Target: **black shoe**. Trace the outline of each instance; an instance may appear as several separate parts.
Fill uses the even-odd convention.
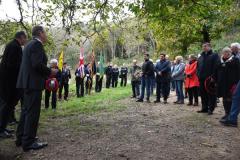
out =
[[[180,101],[174,101],[176,102],[172,102],[175,104],[176,104]]]
[[[194,104],[192,103],[188,103],[187,106],[192,106]]]
[[[195,102],[193,105],[194,106],[198,106],[198,103]]]
[[[221,118],[223,120],[227,120],[228,115],[226,115]]]
[[[7,128],[4,130],[10,134],[14,133],[16,131],[13,129],[7,129]]]
[[[202,110],[198,111],[196,112],[198,113],[208,113],[208,111]]]
[[[208,115],[212,115],[213,113],[214,112],[209,110],[208,113]]]
[[[151,103],[149,99],[146,99],[146,101],[147,103]]]
[[[143,102],[143,99],[139,99],[135,102]]]
[[[184,104],[184,101],[179,101],[174,104]]]
[[[22,143],[21,139],[17,138],[17,140],[15,142],[16,147],[20,147],[22,144]],[[38,142],[39,140],[39,138],[37,137],[35,137],[35,142]]]
[[[5,138],[3,139],[8,138],[12,138],[14,136],[6,131],[2,131],[4,132],[0,132],[0,138]]]
[[[26,152],[30,150],[38,150],[43,148],[47,146],[48,146],[48,144],[44,142],[40,143],[41,142],[34,142],[34,143],[27,147],[23,147],[24,152]]]
[[[167,100],[163,100],[165,101],[162,103],[167,104],[168,103]]]
[[[158,100],[155,100],[154,103],[160,103],[162,101]]]
[[[238,123],[237,122],[229,121],[231,120],[226,120],[224,121],[220,121],[223,125],[233,127],[238,127]]]

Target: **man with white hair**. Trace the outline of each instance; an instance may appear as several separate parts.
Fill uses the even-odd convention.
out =
[[[231,45],[232,54],[239,59],[240,59],[240,44],[237,42],[233,43]]]

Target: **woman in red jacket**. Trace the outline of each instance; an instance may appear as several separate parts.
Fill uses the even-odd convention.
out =
[[[197,75],[197,57],[194,55],[189,55],[189,63],[186,65],[185,70],[186,79],[185,80],[185,87],[188,91],[189,97],[189,101],[188,106],[192,105],[197,106],[198,106],[198,93],[199,81]],[[194,105],[193,102],[193,96],[194,98]]]

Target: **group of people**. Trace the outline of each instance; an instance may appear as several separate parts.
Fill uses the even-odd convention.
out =
[[[66,62],[64,62],[62,67],[59,68],[57,59],[50,59],[50,66],[48,66],[48,59],[43,46],[47,41],[47,36],[43,26],[35,26],[32,30],[32,37],[34,38],[27,43],[27,34],[23,31],[17,32],[13,40],[6,45],[3,55],[1,56],[0,71],[0,138],[9,138],[13,137],[14,130],[10,129],[7,129],[7,125],[13,120],[17,123],[14,112],[16,104],[21,103],[21,112],[16,133],[16,146],[22,146],[23,150],[26,151],[33,149],[41,149],[48,145],[44,142],[40,142],[36,135],[38,126],[41,107],[42,95],[42,91],[45,91],[45,108],[48,109],[50,104],[50,96],[51,98],[51,107],[55,110],[57,106],[57,100],[62,100],[62,98],[67,101],[69,94],[69,81],[71,78],[71,71]],[[119,77],[121,80],[121,86],[126,86],[127,80],[128,68],[123,64],[119,71],[117,66],[112,67],[112,62],[103,70],[103,74],[101,73],[99,63],[97,64],[88,63],[83,66],[85,67],[78,67],[75,72],[76,88],[76,93],[77,97],[82,97],[86,94],[90,94],[93,83],[93,75],[96,75],[95,83],[96,81],[95,91],[101,93],[104,73],[106,76],[106,88],[109,88],[111,83],[113,88],[117,86]],[[65,94],[62,96],[63,89]]]
[[[180,105],[184,104],[184,99],[188,96],[188,106],[198,106],[199,102],[198,97],[201,97],[202,108],[197,113],[207,113],[208,115],[212,115],[217,104],[217,99],[222,97],[225,114],[220,121],[222,124],[230,126],[237,126],[237,118],[240,108],[239,82],[240,76],[240,43],[234,43],[229,46],[221,50],[221,55],[214,53],[210,43],[204,43],[202,46],[202,53],[198,55],[190,54],[185,64],[182,56],[176,56],[174,61],[170,62],[166,54],[162,53],[161,52],[159,60],[154,64],[147,53],[144,56],[144,61],[141,67],[138,65],[136,60],[133,61],[133,65],[130,70],[131,76],[132,94],[132,98],[137,98],[137,102],[143,102],[146,90],[146,102],[150,102],[150,97],[152,94],[152,88],[156,85],[156,99],[153,103],[160,103],[162,97],[164,104],[168,103],[168,99],[170,94],[170,90],[176,90],[176,94],[177,100],[173,103]]]
[[[225,114],[220,121],[223,124],[230,126],[237,126],[237,119],[240,108],[240,43],[234,43],[229,47],[225,47],[221,52],[221,56],[213,52],[210,43],[204,43],[202,47],[203,51],[199,56],[190,55],[186,63],[183,62],[183,56],[177,56],[171,64],[166,54],[161,53],[155,65],[150,59],[149,54],[144,54],[144,61],[141,67],[137,64],[137,60],[133,60],[133,66],[128,70],[131,76],[132,98],[137,98],[137,102],[143,102],[146,89],[146,100],[150,103],[150,98],[156,84],[156,99],[153,103],[160,103],[162,98],[165,105],[170,95],[170,88],[175,89],[177,98],[174,103],[179,105],[184,104],[184,87],[187,92],[189,99],[188,105],[198,106],[199,102],[197,97],[201,96],[202,109],[197,112],[212,114],[217,104],[216,99],[222,96]],[[55,58],[50,61],[50,66],[48,66],[48,59],[43,46],[47,41],[47,36],[43,26],[35,26],[32,30],[32,37],[34,38],[27,43],[27,36],[25,32],[21,31],[16,33],[14,40],[7,44],[1,58],[0,69],[0,138],[9,138],[13,136],[13,130],[7,129],[7,125],[14,115],[14,108],[20,101],[21,105],[21,112],[16,134],[16,146],[22,147],[24,151],[35,150],[43,148],[48,144],[44,142],[40,142],[37,136],[37,131],[41,109],[42,91],[45,90],[45,108],[49,108],[49,103],[50,95],[52,95],[52,108],[56,110],[57,94],[58,91],[58,98],[62,100],[62,92],[64,88],[64,100],[68,100],[69,88],[69,79],[71,79],[71,71],[65,62],[62,68],[58,68],[58,62]],[[103,72],[99,64],[88,63],[83,67],[78,67],[75,72],[76,84],[76,93],[77,97],[84,97],[84,87],[86,90],[85,94],[90,94],[93,82],[93,73],[96,78],[95,92],[101,92],[104,73],[106,76],[106,88],[117,87],[119,78],[121,78],[121,86],[127,86],[128,69],[124,63],[120,69],[110,63]]]

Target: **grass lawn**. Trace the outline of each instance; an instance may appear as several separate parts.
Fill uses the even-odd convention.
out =
[[[58,101],[56,113],[50,107],[48,110],[42,109],[41,116],[41,120],[39,121],[43,122],[52,117],[65,117],[72,116],[80,114],[91,114],[104,110],[111,111],[121,109],[123,109],[125,106],[122,105],[117,103],[117,101],[130,96],[131,94],[131,89],[129,84],[127,87],[122,87],[106,89],[104,88],[101,93],[95,93],[93,90],[91,95],[86,95],[85,97],[81,98],[77,98],[75,94],[75,90],[74,85],[70,85],[70,96],[68,101]]]

